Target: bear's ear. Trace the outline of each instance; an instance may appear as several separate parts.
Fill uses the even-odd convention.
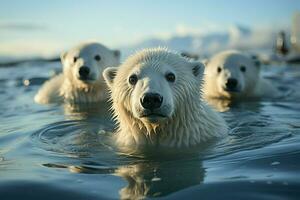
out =
[[[207,58],[200,61],[203,63],[204,67],[206,67],[208,65],[209,61],[209,59]]]
[[[63,52],[62,54],[61,52],[60,58],[62,63],[64,63],[65,60],[67,55],[67,52]]]
[[[191,64],[192,68],[192,72],[195,77],[202,77],[204,72],[204,64],[200,62],[192,62]]]
[[[110,88],[112,88],[114,79],[116,75],[118,68],[116,67],[110,67],[106,68],[103,72],[103,76],[107,84]]]
[[[113,53],[116,58],[120,59],[121,53],[119,50],[113,50]]]

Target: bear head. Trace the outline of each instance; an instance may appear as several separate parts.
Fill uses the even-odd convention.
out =
[[[191,101],[196,101],[197,105],[200,100],[200,88],[202,80],[204,68],[203,64],[199,62],[192,62],[176,53],[174,53],[163,48],[156,48],[152,49],[145,49],[128,58],[120,67],[116,68],[111,67],[104,70],[103,76],[110,89],[114,113],[120,125],[125,124],[125,127],[129,125],[140,130],[146,130],[148,135],[158,127],[162,128],[179,115],[186,115],[189,111],[185,109],[193,106],[187,105]]]
[[[86,43],[75,47],[69,51],[61,54],[61,59],[63,66],[63,72],[65,77],[71,81],[73,86],[84,87],[95,84],[103,84],[104,82],[102,74],[103,70],[108,66],[117,66],[120,61],[120,52],[117,50],[111,50],[104,46],[98,43]]]
[[[251,57],[243,54],[237,51],[229,50],[220,53],[214,56],[210,59],[205,62],[205,91],[209,94],[208,96],[218,97],[231,99],[232,98],[241,98],[246,96],[252,92],[255,88],[256,83],[259,79],[260,67],[260,63],[255,57]]]

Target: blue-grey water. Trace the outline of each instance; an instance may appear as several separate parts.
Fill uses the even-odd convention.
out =
[[[300,66],[283,65],[279,66],[268,66],[264,71],[264,75],[273,81],[282,94],[282,98],[257,102],[246,102],[233,104],[228,108],[226,103],[221,105],[222,114],[230,126],[230,136],[205,147],[174,151],[162,150],[158,149],[154,152],[138,152],[129,155],[119,152],[109,141],[114,128],[114,123],[110,120],[106,103],[79,107],[64,105],[38,105],[33,102],[33,96],[44,81],[50,77],[53,72],[60,69],[60,63],[28,63],[0,68],[0,199],[124,199],[159,198],[176,199],[300,199]]]

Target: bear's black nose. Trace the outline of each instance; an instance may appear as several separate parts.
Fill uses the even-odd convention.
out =
[[[146,93],[140,100],[141,104],[143,108],[152,110],[160,107],[163,101],[163,97],[160,94],[156,93]]]
[[[226,83],[226,88],[230,90],[236,89],[238,83],[237,79],[231,78],[229,78]]]
[[[84,66],[83,66],[79,68],[79,73],[80,77],[85,78],[87,78],[88,74],[89,76],[90,69],[88,67]]]

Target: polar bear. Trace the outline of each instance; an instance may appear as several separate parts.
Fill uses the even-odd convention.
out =
[[[202,63],[190,61],[176,53],[163,48],[154,48],[152,49],[145,49],[131,56],[118,68],[111,67],[104,70],[103,75],[111,92],[112,107],[114,114],[119,126],[115,135],[118,146],[130,147],[135,146],[187,147],[194,146],[214,138],[222,136],[227,133],[227,126],[222,117],[208,106],[202,99],[200,88],[203,75],[204,67]]]
[[[216,98],[221,99],[249,99],[265,97],[277,97],[279,93],[275,87],[268,81],[260,76],[260,65],[259,61],[252,57],[246,55],[238,51],[234,50],[228,50],[220,53],[214,56],[210,59],[206,61],[205,65],[206,65],[204,74],[204,85],[203,89],[205,98],[208,99]]]
[[[66,102],[73,103],[85,103],[96,102],[104,100],[107,98],[106,85],[102,75],[104,69],[109,66],[117,66],[120,62],[120,52],[117,50],[111,50],[99,43],[85,43],[77,46],[61,55],[61,59],[63,67],[63,73],[59,74],[48,81],[43,85],[36,95],[34,99],[37,103],[42,103],[42,104]]]

